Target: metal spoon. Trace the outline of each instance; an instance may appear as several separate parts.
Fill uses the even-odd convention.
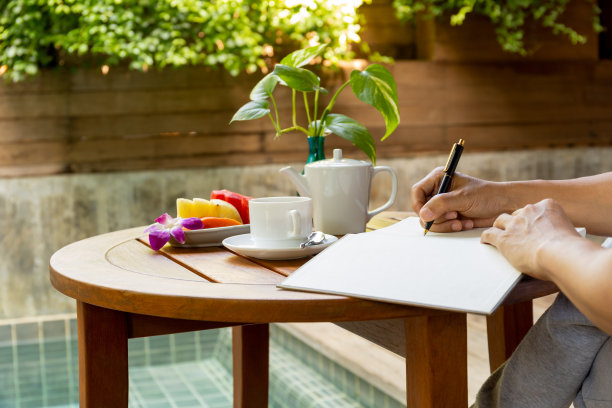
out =
[[[325,234],[320,231],[313,231],[308,237],[306,242],[300,244],[300,248],[303,248],[312,246],[320,244],[325,240]]]

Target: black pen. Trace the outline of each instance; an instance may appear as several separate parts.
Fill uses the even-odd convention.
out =
[[[438,194],[446,193],[450,189],[452,178],[454,174],[463,150],[464,143],[464,139],[459,139],[458,143],[455,143],[451,151],[445,167],[443,171],[445,173],[443,177],[437,193]],[[425,226],[424,234],[425,236],[433,224],[434,221],[428,221]]]

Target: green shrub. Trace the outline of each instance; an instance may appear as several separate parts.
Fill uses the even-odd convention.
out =
[[[8,79],[16,82],[37,74],[42,67],[54,67],[87,62],[96,67],[126,64],[133,69],[144,70],[169,66],[197,65],[222,66],[234,75],[244,71],[253,72],[275,62],[272,53],[279,54],[317,42],[330,44],[326,52],[330,59],[351,57],[349,44],[359,30],[356,9],[362,0],[104,0],[0,0],[0,64]]]
[[[586,38],[567,25],[558,20],[571,0],[394,0],[393,4],[401,21],[411,21],[419,14],[436,17],[450,15],[450,24],[455,25],[461,25],[468,14],[472,13],[486,16],[492,23],[495,28],[497,39],[503,50],[525,55],[530,52],[525,32],[526,26],[532,22],[549,29],[555,34],[565,35],[574,44],[581,44],[586,42]],[[596,32],[602,31],[599,19],[600,10],[595,0],[573,0],[577,1],[586,1],[592,4],[593,10],[593,27]]]

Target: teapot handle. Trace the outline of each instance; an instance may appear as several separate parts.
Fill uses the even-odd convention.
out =
[[[394,202],[396,198],[397,192],[398,183],[397,176],[394,170],[387,166],[377,166],[373,168],[372,175],[370,181],[371,182],[376,174],[380,172],[389,172],[391,176],[392,188],[391,195],[389,199],[386,203],[372,211],[367,212],[367,222],[375,215],[390,207]]]

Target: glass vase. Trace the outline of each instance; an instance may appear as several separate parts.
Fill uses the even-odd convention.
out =
[[[324,147],[324,143],[325,137],[308,137],[309,151],[308,158],[306,164],[317,161],[325,159]]]

